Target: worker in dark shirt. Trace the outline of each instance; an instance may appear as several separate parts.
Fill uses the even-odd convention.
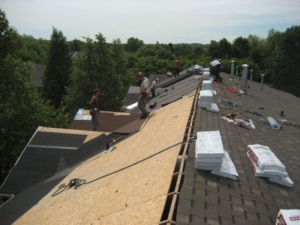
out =
[[[99,90],[101,89],[95,89],[94,91],[94,95],[93,95],[89,104],[90,108],[90,113],[92,117],[93,127],[93,131],[97,130],[98,124],[98,115],[96,115],[100,112],[99,107],[98,96],[99,96],[101,91]]]

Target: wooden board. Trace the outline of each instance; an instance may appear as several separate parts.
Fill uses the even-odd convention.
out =
[[[106,111],[101,111],[101,113],[113,113],[116,117],[118,115],[122,115],[122,116],[126,115],[130,116],[131,113],[127,112],[120,112]],[[84,110],[82,114],[85,115],[90,115],[90,111],[88,110]]]
[[[83,163],[74,170],[36,205],[20,218],[16,222],[16,224],[158,224],[161,218],[164,208],[178,155],[179,154],[191,108],[193,103],[193,99],[185,96],[181,99],[155,111],[141,131],[117,144],[115,150],[110,153],[102,153]],[[81,186],[77,189],[68,189],[56,196],[51,196],[58,188],[60,184],[67,183],[74,178],[84,179],[88,182],[97,179],[96,181]],[[98,179],[103,176],[104,178]]]

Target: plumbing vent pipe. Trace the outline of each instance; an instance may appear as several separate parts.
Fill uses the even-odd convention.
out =
[[[263,90],[263,88],[264,78],[265,74],[261,74],[261,90]]]
[[[250,69],[250,81],[252,84],[253,73],[253,69]]]
[[[247,92],[247,81],[248,71],[249,65],[245,64],[242,65],[243,69],[241,79],[241,89],[243,92]]]
[[[234,79],[234,73],[235,65],[235,61],[231,61],[231,75],[233,81]]]

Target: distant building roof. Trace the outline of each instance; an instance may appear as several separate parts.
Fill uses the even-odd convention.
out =
[[[34,64],[32,69],[28,71],[32,76],[32,83],[33,87],[40,88],[38,87],[42,87],[42,82],[44,70],[45,70],[46,66],[45,64]]]

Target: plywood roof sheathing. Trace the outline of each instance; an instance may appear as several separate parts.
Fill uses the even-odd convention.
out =
[[[166,106],[155,111],[141,131],[124,140],[116,145],[116,149],[110,153],[101,153],[92,160],[87,161],[76,168],[58,185],[25,214],[14,223],[16,224],[74,224],[78,223],[85,224],[120,224],[120,220],[124,224],[159,224],[164,209],[177,160],[178,155],[180,151],[185,129],[193,102],[191,98],[184,96],[182,99]],[[85,179],[89,184],[83,185],[76,189],[71,188],[54,197],[50,197],[58,188],[61,183],[67,183],[74,178]]]

